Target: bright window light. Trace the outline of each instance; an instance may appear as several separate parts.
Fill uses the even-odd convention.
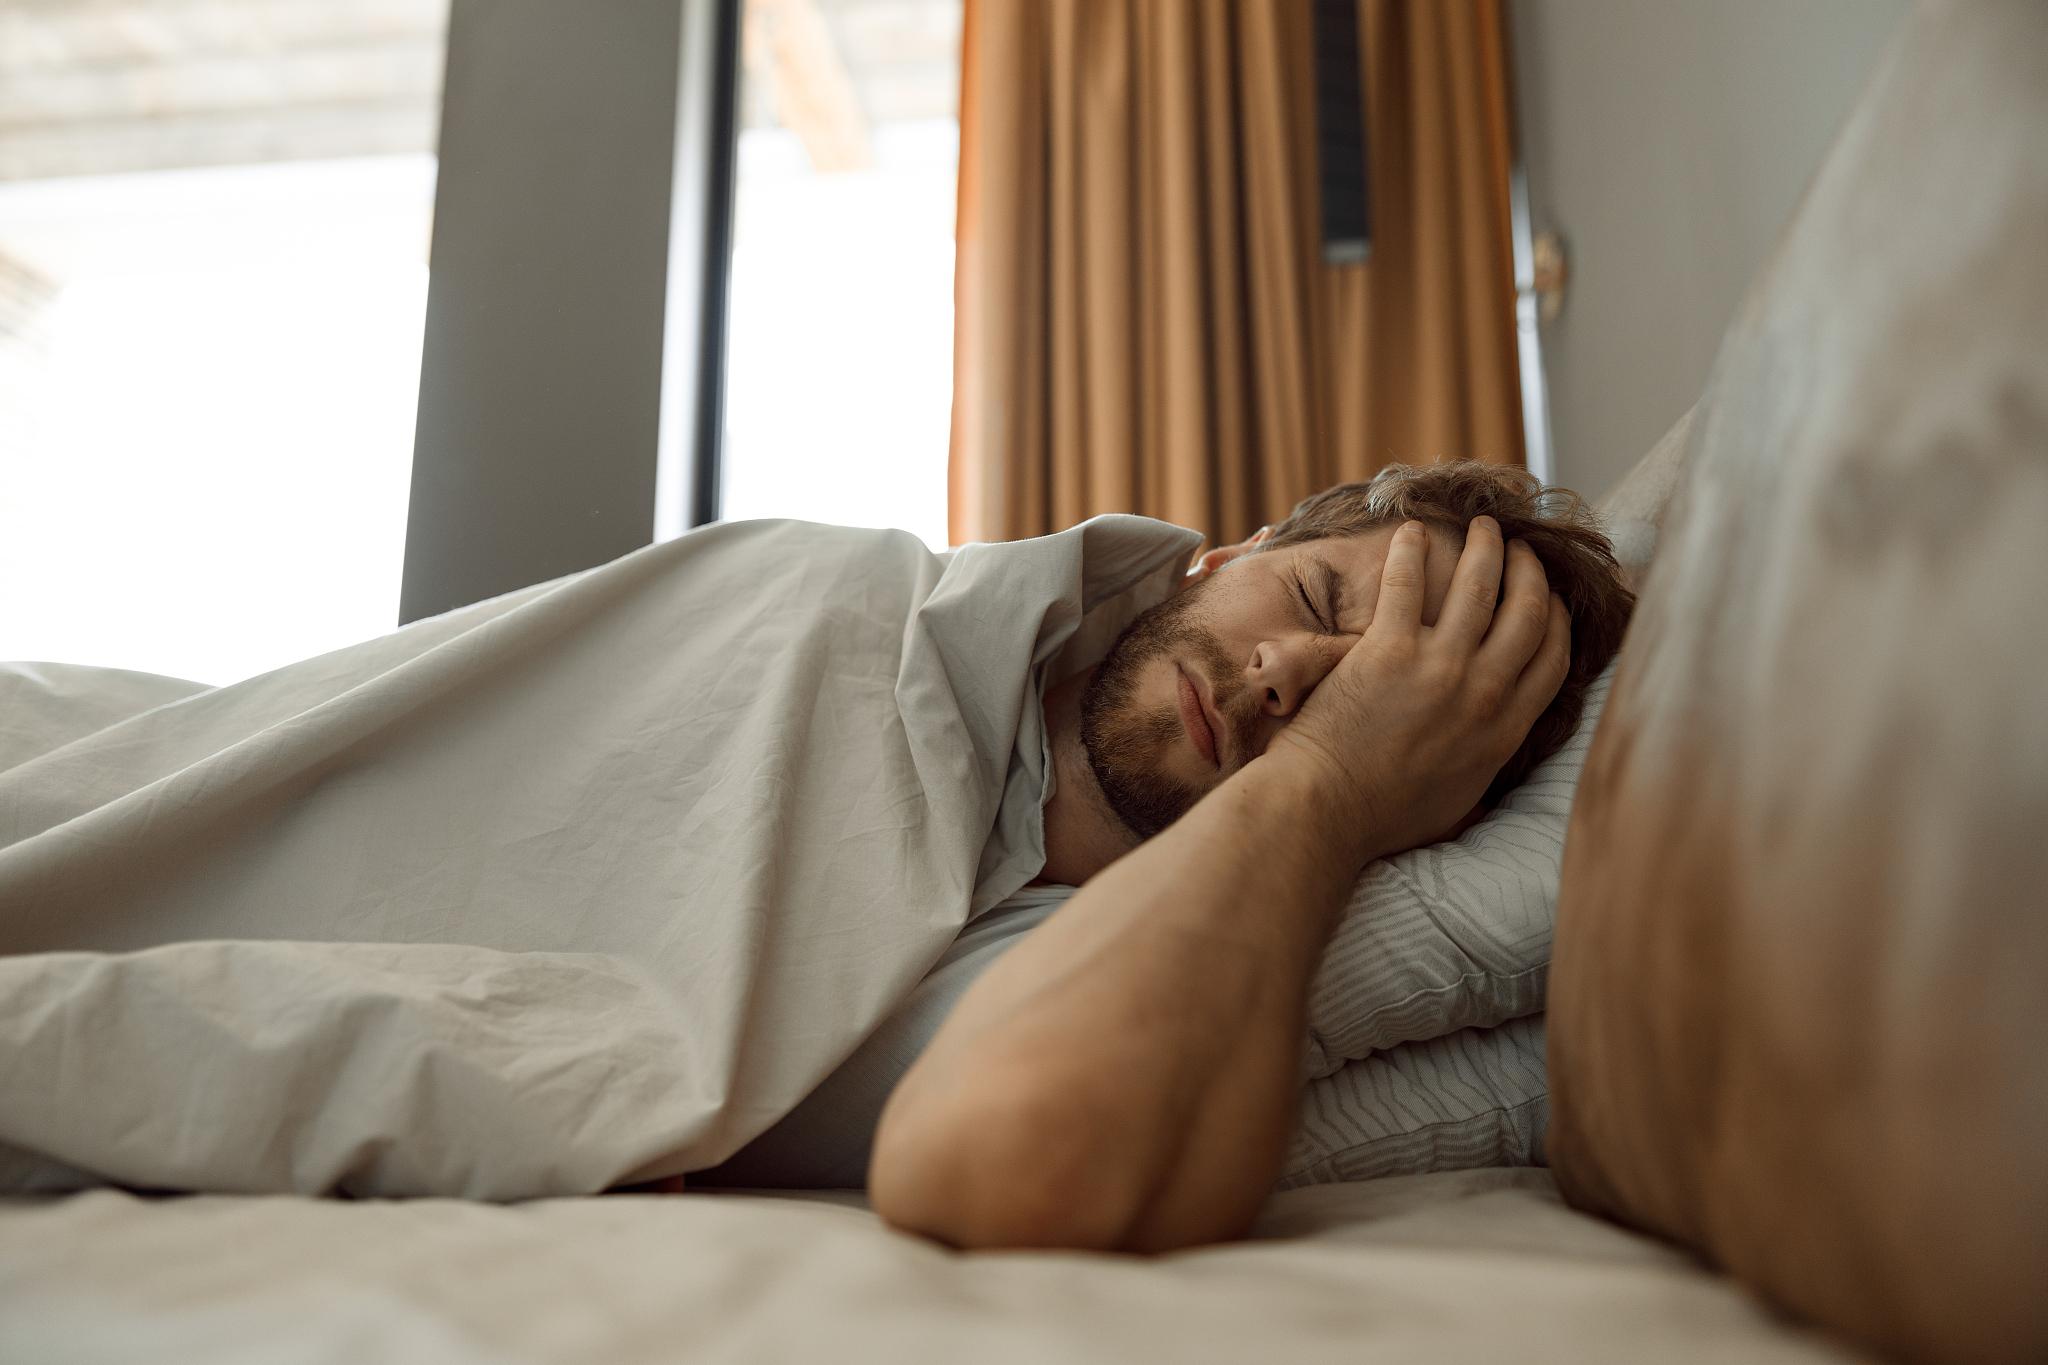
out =
[[[48,347],[13,440],[0,449],[0,657],[100,664],[225,684],[395,628],[427,285],[425,254],[432,200],[432,158],[400,156],[0,185],[0,251],[62,287],[41,326]]]
[[[757,0],[749,6],[731,282],[721,514],[725,520],[777,517],[910,530],[936,549],[947,545],[947,457],[950,419],[959,21],[959,0]]]

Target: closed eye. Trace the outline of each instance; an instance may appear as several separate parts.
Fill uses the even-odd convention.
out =
[[[1295,582],[1296,592],[1308,614],[1318,627],[1326,633],[1334,633],[1333,629],[1315,604],[1308,590],[1305,580],[1297,576]]]

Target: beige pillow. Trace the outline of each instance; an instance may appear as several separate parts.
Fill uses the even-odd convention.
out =
[[[1654,556],[1667,510],[1684,465],[1684,455],[1695,411],[1689,409],[1641,460],[1595,505],[1631,589],[1641,594]]]
[[[1916,1361],[2048,1361],[2048,249],[2048,5],[2029,0],[1924,4],[1906,20],[1730,333],[1688,439],[1677,492],[1579,791],[1565,857],[1550,995],[1551,1163],[1572,1202],[1684,1242],[1795,1313],[1889,1356]]]

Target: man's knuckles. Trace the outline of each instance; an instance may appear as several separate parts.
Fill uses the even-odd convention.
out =
[[[1534,594],[1516,593],[1504,600],[1495,613],[1496,629],[1504,628],[1512,638],[1527,642],[1527,657],[1533,657],[1549,632],[1551,612],[1549,599]]]
[[[1505,709],[1513,694],[1512,680],[1504,679],[1489,671],[1474,671],[1465,681],[1464,698],[1475,720],[1484,723],[1491,723]]]

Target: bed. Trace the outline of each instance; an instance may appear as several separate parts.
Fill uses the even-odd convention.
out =
[[[1791,794],[1783,807],[1752,803],[1771,857],[1818,849],[1761,937],[1712,959],[1655,936],[1662,926],[1731,922],[1709,878],[1674,886],[1673,860],[1631,824],[1629,731],[1609,713],[1595,738],[1567,847],[1549,1058],[1553,1120],[1549,1154],[1574,1197],[1617,1221],[1569,1209],[1547,1169],[1501,1166],[1312,1184],[1274,1194],[1248,1241],[1162,1257],[953,1253],[882,1227],[856,1192],[544,1195],[700,1167],[738,1145],[700,1112],[576,1175],[514,1173],[479,1199],[145,1194],[149,1144],[128,1144],[125,1186],[0,1199],[0,1357],[10,1361],[662,1361],[687,1359],[1849,1361],[1852,1341],[1915,1362],[2031,1361],[2046,1356],[2048,1033],[2040,825],[2048,749],[2038,707],[2048,489],[2048,10],[2034,0],[1929,0],[1902,26],[1780,249],[1743,308],[1703,402],[1602,506],[1645,581],[1645,615],[1623,652],[1615,697],[1682,737],[1723,726],[1710,757]],[[1836,769],[1793,761],[1814,736],[1882,759],[1900,730],[1863,703],[1917,685],[1950,742],[1830,803],[1793,800]],[[1925,799],[1921,817],[1893,842],[1844,846],[1831,812],[1886,810],[1894,787]],[[1725,702],[1790,658],[1804,671],[1764,692],[1798,723],[1768,745],[1757,713]],[[786,1108],[853,1042],[816,1040],[757,1106]],[[1741,1028],[1739,1065],[1689,1069],[1658,1053]],[[1674,825],[1702,829],[1696,766],[1653,788]],[[1947,852],[1864,882],[1840,873],[1845,849],[1863,870],[1937,835]],[[347,1163],[306,1174],[310,1188],[360,1196],[403,1193],[404,1180],[322,1183]],[[955,926],[940,924],[903,949],[907,981]],[[1767,1112],[1717,1102],[1716,1084],[1745,1080]],[[1911,892],[1913,915],[1871,926],[1870,909]],[[1913,633],[1891,626],[1902,593],[1927,604]],[[1988,604],[2003,624],[1992,644],[1966,607]],[[643,1165],[694,1142],[696,1165]],[[1825,1337],[1764,1305],[1796,1303]],[[1631,857],[1637,881],[1618,891],[1609,872]],[[871,1024],[901,980],[862,1004]],[[1788,1061],[1816,1080],[1786,1085]]]
[[[1731,1283],[1658,1243],[1566,1209],[1542,1170],[1485,1170],[1308,1187],[1275,1195],[1249,1242],[1158,1258],[1065,1254],[956,1255],[884,1228],[857,1196],[623,1195],[496,1205],[451,1200],[339,1201],[280,1196],[148,1198],[112,1191],[0,1205],[0,1357],[12,1361],[231,1365],[376,1360],[390,1365],[586,1361],[623,1365],[686,1360],[1286,1361],[1602,1361],[1839,1363],[1857,1358],[1777,1320]]]

